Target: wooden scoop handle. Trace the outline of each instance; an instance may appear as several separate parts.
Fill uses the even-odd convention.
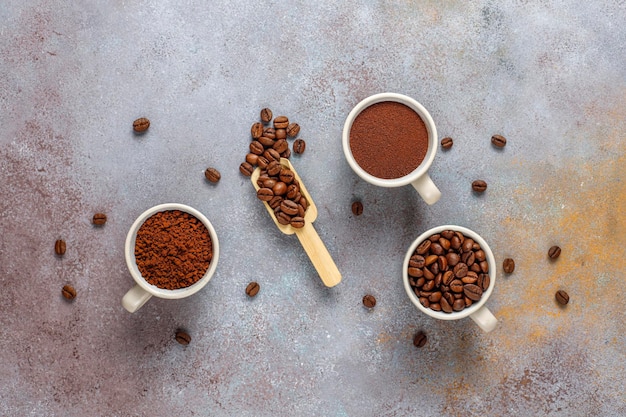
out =
[[[328,287],[332,287],[338,284],[341,280],[341,274],[338,269],[326,247],[312,224],[307,222],[304,227],[297,229],[295,233],[304,249],[318,273],[324,284]]]

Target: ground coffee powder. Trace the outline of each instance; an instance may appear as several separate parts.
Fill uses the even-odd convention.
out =
[[[371,175],[384,179],[393,179],[402,177],[410,173],[418,167],[425,157],[428,149],[428,132],[424,122],[417,113],[407,106],[401,103],[390,101],[384,101],[372,105],[364,109],[355,119],[350,130],[349,144],[353,156],[360,167]]]
[[[141,274],[147,282],[160,288],[173,290],[190,286],[202,278],[208,269],[212,258],[212,243],[208,230],[202,222],[190,214],[179,210],[170,210],[156,213],[147,219],[140,228],[137,233],[135,248],[136,263]]]

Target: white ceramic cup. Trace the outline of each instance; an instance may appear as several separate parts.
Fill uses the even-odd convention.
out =
[[[208,219],[199,211],[191,207],[182,204],[174,203],[168,203],[155,206],[142,213],[135,221],[128,232],[125,243],[125,256],[127,265],[132,276],[136,283],[124,296],[122,300],[122,304],[125,309],[132,313],[138,310],[153,296],[168,299],[178,299],[190,296],[203,288],[209,281],[212,277],[216,269],[219,257],[219,244],[216,232]],[[134,252],[137,233],[139,229],[148,218],[158,212],[170,211],[177,210],[191,214],[203,223],[209,232],[212,243],[212,248],[213,254],[209,267],[203,277],[191,286],[173,290],[163,289],[148,283],[142,276],[136,264],[135,256]]]
[[[437,132],[433,119],[427,110],[415,100],[407,96],[394,93],[381,93],[367,97],[356,105],[349,114],[344,125],[342,139],[344,154],[349,164],[356,174],[371,184],[383,187],[397,187],[411,184],[417,191],[427,204],[433,204],[440,199],[441,193],[429,176],[427,172],[433,161],[437,150]],[[384,179],[373,176],[360,167],[352,154],[350,146],[350,130],[355,119],[364,109],[374,104],[387,101],[391,101],[404,104],[416,112],[424,122],[428,133],[428,149],[425,157],[419,166],[410,173],[402,177],[393,179]]]
[[[495,259],[493,253],[484,239],[479,235],[473,231],[464,227],[453,225],[445,225],[430,229],[419,236],[412,244],[409,248],[406,254],[403,265],[403,281],[406,292],[413,304],[424,313],[434,318],[444,320],[454,320],[464,318],[468,316],[485,332],[490,332],[497,326],[497,319],[484,305],[492,293],[496,282],[496,268]],[[419,244],[434,234],[440,233],[446,230],[451,230],[460,232],[467,237],[471,238],[480,245],[485,254],[489,267],[490,284],[486,291],[483,292],[481,299],[470,306],[458,312],[446,313],[442,311],[435,311],[422,305],[413,290],[409,282],[408,269],[409,261]]]

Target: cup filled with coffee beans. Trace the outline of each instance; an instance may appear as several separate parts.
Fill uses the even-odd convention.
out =
[[[349,164],[356,174],[369,183],[383,187],[396,187],[412,184],[427,204],[433,204],[440,199],[441,193],[432,180],[427,172],[433,161],[437,150],[437,132],[433,119],[427,110],[414,99],[404,95],[393,93],[379,93],[366,98],[356,105],[349,114],[344,125],[342,139],[344,154]]]
[[[403,283],[410,300],[424,313],[436,319],[449,320],[461,319],[468,316],[476,322],[480,328],[486,332],[492,331],[497,326],[497,319],[484,305],[493,292],[496,276],[495,257],[484,239],[472,230],[457,225],[444,225],[426,231],[417,238],[408,249],[403,264]]]
[[[168,299],[180,299],[196,293],[206,285],[215,273],[219,256],[219,242],[214,228],[209,220],[199,211],[186,205],[175,203],[156,205],[142,213],[135,221],[128,232],[125,243],[125,255],[127,266],[136,284],[123,296],[122,305],[131,313],[138,310],[153,296]]]

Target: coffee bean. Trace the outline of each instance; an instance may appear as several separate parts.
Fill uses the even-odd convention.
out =
[[[286,139],[287,137],[287,133],[286,129],[276,129],[275,131],[276,139]]]
[[[487,291],[490,285],[490,275],[486,273],[480,275],[481,279],[480,280],[480,284],[479,286],[484,290],[482,291]]]
[[[427,338],[426,334],[422,331],[421,331],[414,335],[413,342],[414,346],[421,348],[427,343]]]
[[[442,278],[442,284],[446,286],[449,286],[454,279],[455,278],[454,275],[453,271],[448,270],[444,272]]]
[[[190,343],[191,339],[190,335],[184,331],[182,330],[178,330],[175,335],[175,339],[179,344],[183,345],[187,345]]]
[[[561,253],[561,248],[558,246],[553,246],[549,248],[548,255],[551,259],[555,259],[559,257]]]
[[[465,302],[462,298],[460,299],[455,299],[453,303],[452,308],[455,311],[460,311],[464,309],[466,307]]]
[[[97,213],[93,215],[92,222],[94,225],[101,226],[105,224],[107,220],[107,218],[106,214],[102,213]]]
[[[138,118],[140,119],[136,119],[133,123],[133,129],[136,133],[140,133],[144,132],[148,129],[150,125],[150,121],[146,118]]]
[[[263,134],[263,130],[264,128],[262,123],[257,122],[252,125],[251,130],[251,134],[252,138],[256,139],[260,138]]]
[[[275,196],[268,202],[269,206],[273,209],[275,209],[278,207],[279,207],[283,200],[284,199],[280,196]]]
[[[362,202],[358,201],[354,201],[356,202],[353,202],[351,207],[352,213],[356,216],[360,216],[363,212],[363,206]]]
[[[450,290],[455,293],[462,293],[464,288],[464,285],[461,280],[455,279],[450,283]]]
[[[239,169],[242,174],[246,176],[251,176],[254,170],[254,168],[251,164],[247,162],[243,162],[240,166]]]
[[[499,148],[503,148],[506,145],[507,141],[505,137],[496,134],[491,137],[491,143],[495,146]]]
[[[283,225],[289,225],[291,221],[292,218],[293,217],[282,211],[281,211],[277,214],[276,215],[277,222]]]
[[[266,169],[267,173],[271,176],[274,176],[279,174],[282,168],[279,162],[275,160],[269,163]]]
[[[268,108],[263,108],[260,113],[260,117],[263,123],[269,123],[272,119],[273,115],[272,111]]]
[[[275,129],[285,129],[289,126],[289,121],[287,117],[285,116],[277,116],[274,120],[273,124]]]
[[[280,206],[282,212],[283,212],[291,216],[298,214],[298,211],[297,204],[291,200],[283,200],[283,201]]]
[[[289,169],[284,168],[280,171],[279,176],[280,180],[287,184],[291,184],[294,180],[295,176],[294,172]]]
[[[60,239],[55,242],[55,246],[54,248],[55,252],[58,256],[62,256],[65,254],[66,250],[66,242],[63,240]]]
[[[513,259],[511,258],[505,258],[503,262],[503,269],[505,273],[509,274],[513,272],[515,268],[515,263]]]
[[[431,241],[427,239],[420,244],[418,246],[416,250],[417,254],[423,255],[427,253],[429,250],[432,243]]]
[[[569,296],[568,293],[563,290],[558,290],[555,295],[555,298],[559,304],[564,305],[568,304],[569,300]]]
[[[217,183],[221,179],[221,175],[219,171],[217,169],[210,167],[205,170],[205,176],[207,180],[213,183]]]
[[[369,308],[373,308],[376,304],[376,300],[374,296],[368,294],[364,296],[362,301],[365,307]]]
[[[481,298],[483,291],[483,289],[478,286],[474,284],[466,284],[463,288],[463,292],[466,297],[473,301],[477,301]]]
[[[272,147],[274,150],[280,154],[281,153],[288,149],[288,144],[286,140],[287,139],[280,139],[276,141]],[[278,159],[281,157],[279,156],[280,157],[276,159]]]
[[[458,278],[462,278],[466,276],[468,272],[468,268],[466,264],[461,262],[456,265],[453,269],[454,275]]]
[[[260,285],[256,282],[253,281],[248,284],[245,291],[246,293],[249,297],[253,297],[257,295],[260,289]]]
[[[258,141],[255,140],[250,143],[249,148],[250,152],[257,155],[261,155],[263,154],[265,149],[263,145]]]
[[[487,188],[487,184],[485,181],[481,180],[476,180],[472,182],[472,188],[474,192],[480,193],[484,192]]]
[[[257,165],[259,155],[254,154],[252,153],[248,153],[245,158],[245,162],[249,163],[251,165]]]
[[[264,151],[263,155],[269,162],[278,161],[280,160],[280,155],[277,151],[272,148],[269,148]],[[275,174],[269,174],[272,175],[277,175]]]
[[[276,142],[277,141],[273,138],[271,138],[266,136],[262,136],[257,139],[264,147],[272,147]]]
[[[429,308],[430,304],[430,303],[427,297],[420,297],[419,300],[422,305],[426,308]]]
[[[266,157],[262,156],[258,156],[257,161],[257,166],[261,168],[261,169],[265,169],[269,163],[270,162]]]
[[[289,159],[291,155],[291,151],[288,147],[285,151],[280,154],[281,157],[287,159]]]
[[[290,222],[290,225],[295,228],[300,228],[304,227],[305,223],[305,219],[301,216],[296,216],[292,218]]]
[[[469,238],[465,238],[461,246],[462,252],[468,252],[473,249],[474,242],[473,239]]]
[[[453,268],[455,266],[459,263],[461,259],[459,255],[457,253],[451,252],[445,255],[448,262],[448,266]]]
[[[64,298],[68,300],[72,300],[76,297],[77,293],[75,289],[70,285],[64,285],[62,289],[62,294]]]
[[[442,271],[446,271],[448,267],[448,262],[446,257],[444,256],[438,256],[438,261],[439,270]]]
[[[449,137],[446,137],[441,140],[441,145],[443,149],[450,149],[453,145],[453,139]]]
[[[270,201],[274,196],[272,189],[268,188],[260,188],[257,192],[257,198],[258,198],[263,201]]]
[[[306,142],[302,139],[296,139],[293,144],[293,151],[297,154],[302,154],[305,150],[306,146]]]
[[[263,131],[263,135],[261,135],[271,139],[276,139],[276,133],[274,128],[270,127],[265,127]]]
[[[287,135],[291,138],[293,138],[297,136],[300,130],[300,126],[296,123],[290,123],[287,127],[286,131]]]
[[[282,195],[286,194],[287,188],[287,186],[284,182],[280,181],[281,182],[276,182],[276,183],[272,188],[273,193],[274,191],[274,195],[282,196]]]

